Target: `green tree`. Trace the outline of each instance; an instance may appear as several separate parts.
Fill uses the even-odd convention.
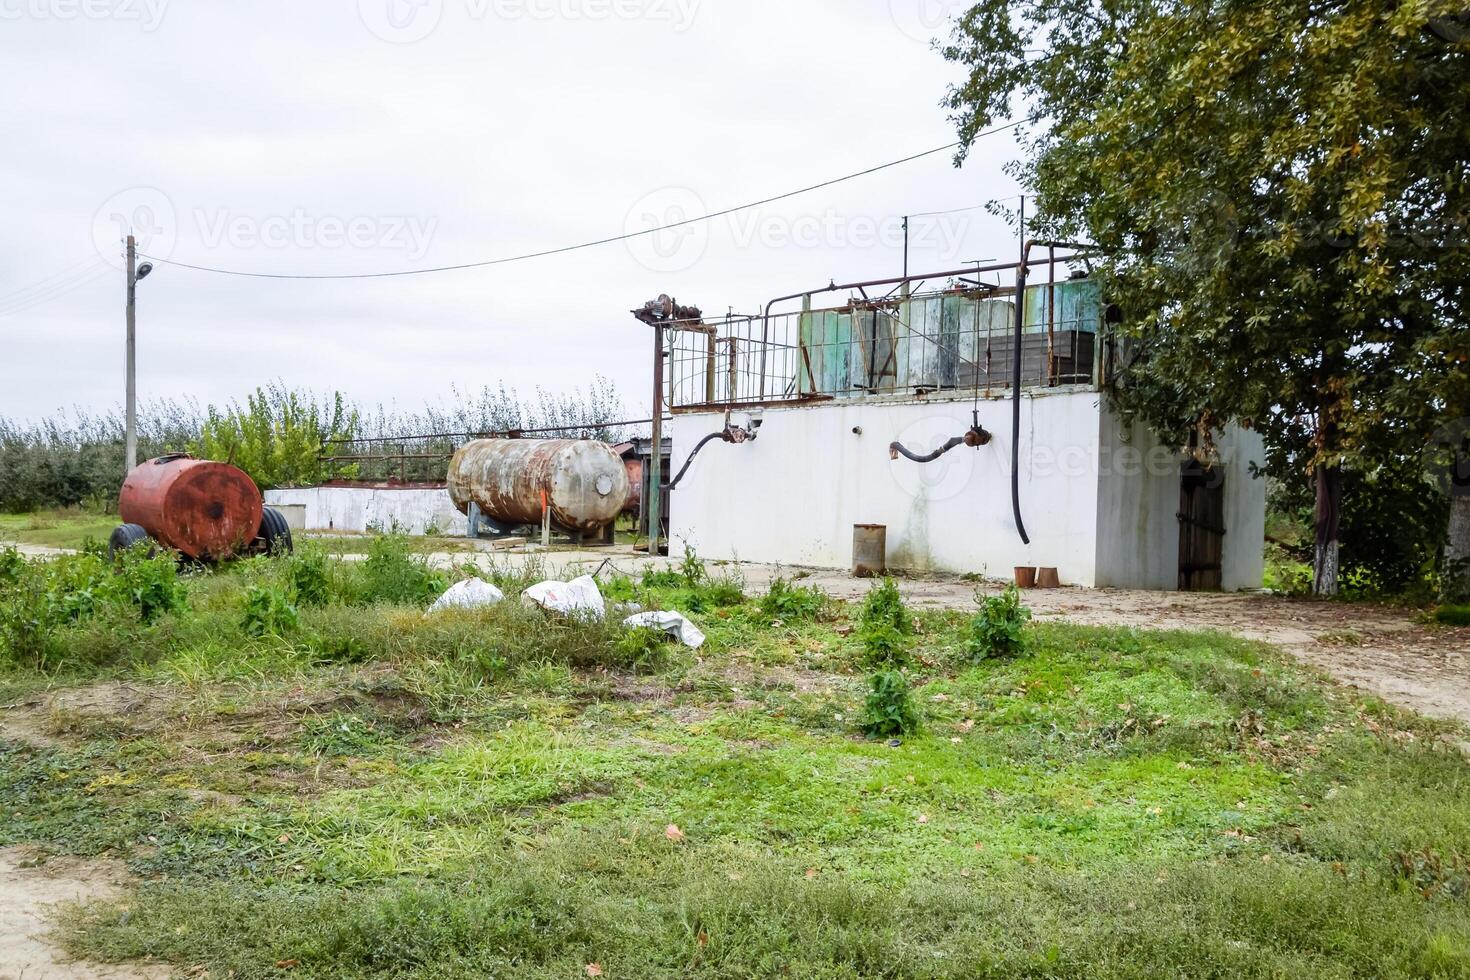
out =
[[[1284,479],[1312,478],[1315,500],[1315,588],[1336,592],[1344,467],[1372,469],[1416,456],[1447,421],[1470,414],[1466,299],[1470,281],[1470,170],[1470,19],[1455,10],[1461,0],[1265,0],[1223,3],[1135,0],[983,0],[963,14],[942,53],[967,73],[945,98],[963,141],[1024,105],[1026,157],[1013,172],[1037,196],[1040,234],[1091,239],[1107,251],[1099,272],[1127,327],[1116,404],[1176,442],[1191,426],[1203,435],[1201,454],[1209,456],[1211,430],[1232,421],[1261,430]]]
[[[250,395],[244,407],[237,403],[222,411],[211,407],[202,428],[200,440],[190,451],[203,458],[229,461],[247,472],[262,489],[322,482],[329,470],[320,460],[324,448],[331,439],[352,439],[358,424],[358,411],[347,406],[340,392],[319,403],[310,393],[298,392],[275,383]]]

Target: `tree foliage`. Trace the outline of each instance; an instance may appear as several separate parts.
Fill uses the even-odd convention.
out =
[[[1261,430],[1289,481],[1315,477],[1319,543],[1336,546],[1342,470],[1396,466],[1420,453],[1436,427],[1470,413],[1470,345],[1466,339],[1470,252],[1470,21],[1448,0],[1281,0],[1226,4],[1189,0],[982,0],[962,16],[943,54],[967,73],[946,98],[964,140],[1023,105],[1028,153],[1013,173],[1036,194],[1042,234],[1093,240],[1107,251],[1098,271],[1128,326],[1117,404],[1175,441],[1191,424],[1203,433],[1232,420]]]

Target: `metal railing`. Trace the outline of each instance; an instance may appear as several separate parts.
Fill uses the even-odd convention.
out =
[[[1003,285],[1005,267],[989,267],[973,277],[952,278],[937,288],[923,289],[922,281],[905,280],[890,294],[870,298],[862,288],[840,305],[815,308],[805,293],[801,310],[694,320],[672,320],[665,323],[665,400],[672,411],[884,396],[990,395],[1011,389],[1015,350],[1015,285]],[[1102,371],[1105,314],[1095,282],[1084,277],[1055,279],[1057,260],[1051,263],[1051,275],[1025,289],[1021,350],[1022,388],[1098,384]],[[992,272],[996,282],[984,282],[983,272]]]

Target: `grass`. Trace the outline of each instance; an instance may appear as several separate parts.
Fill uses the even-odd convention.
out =
[[[89,538],[105,543],[112,531],[121,521],[114,515],[104,515],[77,509],[58,509],[58,510],[20,514],[0,514],[0,544],[22,544],[69,549],[80,549]]]
[[[686,612],[710,637],[697,654],[606,623],[555,619],[514,600],[534,574],[498,576],[512,601],[488,610],[425,618],[414,555],[390,544],[372,574],[363,562],[327,561],[324,591],[278,634],[244,629],[245,595],[266,588],[293,602],[296,560],[264,559],[184,578],[188,606],[146,625],[121,605],[59,629],[45,676],[19,663],[0,674],[5,701],[57,700],[8,712],[0,754],[0,844],[27,843],[57,853],[121,855],[140,877],[125,896],[68,908],[59,935],[72,954],[110,962],[149,957],[215,977],[584,977],[592,963],[607,977],[849,977],[1470,976],[1470,766],[1455,745],[1462,731],[1344,693],[1259,645],[1216,633],[1138,631],[1031,622],[1015,657],[972,662],[969,613],[920,611],[904,644],[919,731],[892,742],[862,736],[866,654],[855,608],[806,592],[765,603],[743,599],[737,579],[705,574],[693,558],[676,574],[604,583],[610,596]]]

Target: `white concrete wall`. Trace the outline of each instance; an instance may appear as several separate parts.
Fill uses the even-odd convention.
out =
[[[676,554],[686,541],[703,556],[843,568],[851,565],[852,524],[885,524],[890,567],[1010,576],[1013,565],[1057,566],[1063,584],[1174,590],[1178,583],[1179,456],[1139,425],[1127,433],[1097,392],[1067,390],[1023,395],[1020,476],[1022,512],[1032,543],[1022,545],[1013,522],[1009,491],[1011,406],[1007,399],[980,401],[980,421],[996,438],[978,451],[959,447],[929,465],[889,459],[887,445],[896,439],[915,452],[928,452],[969,427],[972,402],[846,402],[765,410],[758,440],[741,446],[712,441],[701,453],[671,499],[671,548]],[[1261,460],[1261,437],[1233,427],[1218,437],[1225,474],[1224,588],[1259,588],[1263,569],[1264,481],[1252,478],[1249,463]],[[675,473],[699,438],[722,427],[722,415],[677,415],[671,424]]]
[[[1252,475],[1252,465],[1259,466],[1264,462],[1264,440],[1259,433],[1230,426],[1217,439],[1226,473],[1224,504],[1226,533],[1223,544],[1223,574],[1222,587],[1226,590],[1257,589],[1262,587],[1265,567],[1264,546],[1266,499],[1266,479]]]
[[[1023,514],[1032,542],[1023,545],[1013,523],[1009,490],[1011,411],[1009,400],[981,400],[980,421],[996,438],[981,449],[959,447],[929,465],[889,459],[888,444],[896,439],[915,452],[928,452],[970,427],[972,402],[843,402],[798,408],[767,409],[757,441],[741,446],[712,441],[701,453],[671,499],[671,548],[677,552],[687,540],[702,556],[850,568],[853,524],[887,524],[888,563],[893,567],[982,573],[1007,578],[1017,564],[1057,566],[1063,583],[1093,585],[1096,555],[1097,483],[1093,466],[1099,439],[1098,393],[1066,391],[1023,396],[1021,444]],[[700,437],[723,426],[722,415],[679,415],[672,421],[675,472]]]
[[[268,490],[264,495],[267,506],[302,504],[306,507],[305,531],[331,530],[365,532],[373,525],[388,530],[395,523],[408,534],[423,534],[430,524],[436,524],[441,535],[464,536],[467,525],[466,518],[454,506],[446,489],[330,487]]]

